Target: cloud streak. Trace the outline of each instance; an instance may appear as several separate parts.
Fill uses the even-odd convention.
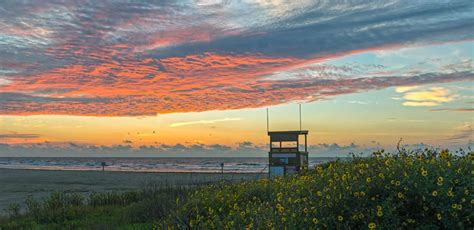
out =
[[[466,122],[466,123],[454,128],[454,134],[449,136],[443,140],[458,142],[461,141],[472,141],[472,140],[474,137],[474,133],[470,122]]]
[[[432,109],[429,111],[436,112],[458,112],[462,113],[469,112],[474,112],[474,108],[439,108],[437,109]]]
[[[453,101],[458,95],[451,94],[448,89],[441,87],[432,87],[428,90],[416,91],[411,91],[416,88],[404,90],[405,94],[402,98],[406,100],[403,104],[405,106],[414,106],[412,107],[421,106],[436,106],[445,103]]]
[[[297,100],[316,100],[343,94],[380,89],[387,87],[469,80],[473,75],[472,68],[467,67],[430,72],[426,71],[403,74],[375,66],[361,72],[357,66],[313,66],[319,63],[353,54],[451,42],[472,41],[474,37],[470,31],[474,21],[472,1],[453,1],[448,4],[429,1],[344,1],[262,2],[258,1],[218,2],[210,4],[200,2],[168,1],[156,3],[152,1],[131,2],[127,1],[75,2],[61,2],[46,0],[29,2],[5,1],[0,4],[0,114],[14,115],[57,114],[99,116],[140,116],[164,113],[251,108],[279,104]],[[435,103],[414,101],[410,103]]]
[[[14,133],[11,133],[7,134],[0,134],[0,140],[17,139],[36,139],[40,137],[40,135],[36,134],[24,134]]]
[[[238,121],[243,120],[240,118],[223,118],[223,119],[205,120],[194,121],[182,122],[178,122],[170,124],[170,127],[177,127],[193,125],[206,124],[213,124],[219,122]]]

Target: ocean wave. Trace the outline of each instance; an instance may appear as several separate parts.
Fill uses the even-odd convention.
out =
[[[221,172],[221,163],[224,163],[224,171],[235,173],[253,173],[268,172],[268,158],[234,158],[139,158],[0,158],[0,168],[17,169],[52,170],[66,170],[95,171],[102,170],[101,162],[106,162],[105,170],[110,171],[151,172]],[[333,158],[310,159],[310,167],[330,160]]]

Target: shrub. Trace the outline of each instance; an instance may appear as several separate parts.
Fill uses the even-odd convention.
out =
[[[131,192],[126,192],[118,193],[120,192],[98,193],[92,193],[89,197],[89,204],[93,206],[117,205],[127,205],[131,203],[139,201],[141,198],[141,193],[135,191],[129,191]]]
[[[5,208],[5,211],[9,218],[15,218],[19,216],[20,216],[21,210],[21,205],[17,203],[13,203],[9,205]]]
[[[144,186],[141,190],[127,192],[91,193],[86,200],[83,195],[75,194],[70,194],[59,192],[52,193],[49,197],[39,201],[30,196],[25,200],[25,211],[22,215],[20,212],[21,206],[18,204],[12,205],[7,209],[9,216],[5,218],[0,218],[0,229],[115,229],[120,227],[126,229],[148,229],[152,228],[153,222],[165,217],[170,213],[170,210],[176,209],[176,199],[184,200],[190,188],[176,186],[149,184]]]
[[[158,186],[153,184],[151,185],[147,185],[141,190],[142,198],[140,201],[132,204],[128,208],[124,218],[130,219],[130,222],[135,223],[139,223],[152,220],[158,220],[163,218],[167,216],[174,207],[176,207],[176,200],[185,200],[186,196],[188,192],[189,188],[179,187],[171,187],[167,185],[163,186]]]
[[[446,151],[439,152],[427,150],[420,152],[402,152],[398,154],[388,154],[383,151],[375,152],[370,158],[355,157],[351,160],[330,162],[319,166],[300,175],[250,182],[243,182],[235,185],[223,184],[209,186],[195,192],[186,201],[179,204],[181,208],[164,223],[158,223],[157,227],[163,228],[173,226],[177,228],[218,229],[335,229],[368,229],[380,228],[384,229],[409,228],[447,228],[462,229],[471,226],[474,219],[473,170],[474,158],[472,153],[468,154],[454,155]]]

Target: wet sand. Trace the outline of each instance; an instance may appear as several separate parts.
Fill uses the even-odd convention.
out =
[[[0,169],[0,214],[9,204],[17,202],[21,203],[25,200],[27,196],[31,195],[39,199],[46,197],[52,192],[58,191],[87,194],[91,192],[100,192],[123,191],[136,190],[147,184],[194,185],[211,183],[222,180],[233,181],[249,180],[261,178],[265,178],[268,174],[261,174],[247,173],[243,174],[229,173],[162,173],[140,172],[123,172],[79,171],[60,171],[38,170],[8,169]]]

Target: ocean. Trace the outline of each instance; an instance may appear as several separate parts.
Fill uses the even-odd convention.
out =
[[[90,157],[86,158],[74,157],[56,157],[52,158],[40,157],[31,158],[23,157],[0,157],[0,168],[13,169],[57,170],[78,170],[97,171],[102,170],[101,162],[105,162],[106,166],[104,170],[109,171],[152,172],[220,172],[222,162],[224,165],[224,172],[231,173],[263,173],[268,172],[268,158],[264,157],[258,158],[241,158],[237,157],[207,158],[136,158],[100,158]],[[326,162],[337,159],[328,157],[309,157],[309,163],[310,167]]]

